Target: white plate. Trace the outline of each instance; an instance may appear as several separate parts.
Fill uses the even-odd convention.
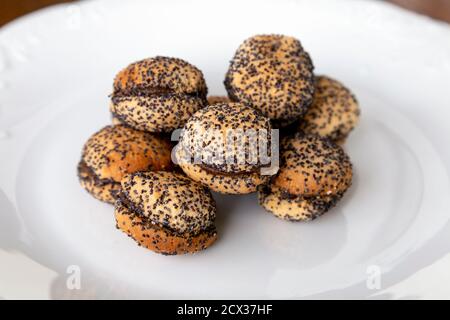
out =
[[[182,2],[116,1],[108,0],[52,7],[18,20],[0,30],[0,297],[173,298],[335,298],[392,297],[393,289],[424,268],[432,266],[449,252],[450,189],[448,175],[450,164],[449,136],[450,27],[379,2],[365,1],[228,1],[217,3],[210,1]],[[362,109],[362,121],[345,146],[353,161],[355,170],[354,184],[337,207],[324,216],[310,223],[289,223],[278,220],[257,206],[255,196],[217,196],[219,240],[214,246],[196,255],[165,257],[142,249],[115,228],[111,206],[96,201],[79,187],[75,170],[83,142],[96,130],[109,123],[108,100],[114,74],[129,62],[158,54],[184,58],[203,69],[211,94],[224,94],[223,77],[234,51],[243,39],[256,33],[282,33],[298,37],[312,56],[317,71],[340,79],[355,91]],[[418,281],[411,281],[402,296],[427,297],[430,290],[448,298],[448,292],[439,287],[440,279],[450,276],[450,270],[440,274],[430,271]],[[81,277],[81,290],[73,290],[79,270]],[[433,288],[422,285],[423,281],[437,285]]]

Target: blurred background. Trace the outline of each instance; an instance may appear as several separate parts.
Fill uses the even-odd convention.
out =
[[[70,0],[0,0],[0,26],[1,26],[14,19],[22,15],[53,4],[68,2],[73,2]],[[450,23],[450,0],[378,0],[381,1],[386,1],[416,12],[426,15],[439,20],[445,21]],[[366,0],[359,0],[364,1]]]

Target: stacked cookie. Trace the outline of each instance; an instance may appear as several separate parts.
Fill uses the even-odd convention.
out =
[[[169,255],[183,253],[192,253],[203,249],[211,245],[218,238],[214,223],[216,212],[216,205],[208,189],[200,184],[194,182],[180,173],[166,172],[149,172],[138,172],[125,176],[121,183],[122,187],[116,204],[115,215],[118,227],[141,245],[156,252]]]
[[[183,253],[192,253],[208,247],[215,241],[217,234],[214,224],[216,212],[216,205],[208,188],[175,171],[171,158],[172,144],[166,135],[184,125],[196,111],[206,106],[207,87],[201,71],[184,60],[165,57],[156,57],[133,63],[118,73],[114,81],[110,107],[113,125],[107,126],[88,139],[83,148],[81,159],[78,166],[78,174],[81,185],[96,198],[115,205],[115,215],[117,227],[127,234],[140,245],[156,252],[169,255]]]
[[[78,165],[78,173],[81,185],[96,198],[102,201],[113,203],[115,202],[115,197],[120,188],[121,181],[126,174],[144,170],[167,170],[172,167],[171,156],[171,146],[169,141],[155,134],[145,132],[136,130],[124,125],[110,125],[105,127],[90,137],[84,146],[81,160]]]
[[[314,76],[312,60],[297,39],[281,35],[262,35],[249,38],[241,44],[230,64],[224,83],[231,101],[238,102],[258,110],[271,119],[273,127],[280,128],[282,139],[279,147],[280,163],[278,173],[273,176],[268,183],[257,187],[260,205],[279,218],[292,221],[300,221],[311,220],[323,214],[337,203],[351,184],[352,176],[352,164],[341,146],[358,121],[360,113],[358,104],[353,94],[338,81],[325,76]]]
[[[78,168],[78,175],[81,186],[97,199],[115,205],[116,226],[140,245],[158,253],[167,254],[193,253],[208,247],[218,238],[215,226],[216,206],[211,191],[227,194],[246,194],[258,191],[259,204],[278,218],[292,221],[311,220],[323,214],[339,201],[352,183],[352,164],[341,146],[358,121],[359,107],[353,94],[339,82],[328,77],[314,75],[312,60],[297,39],[280,35],[263,35],[250,38],[241,44],[231,62],[224,81],[228,96],[207,96],[208,91],[202,72],[191,64],[181,59],[158,56],[133,63],[120,71],[114,79],[110,105],[112,123],[91,136],[84,146]],[[168,137],[178,129],[182,129],[178,143],[174,148]],[[282,142],[278,144],[278,132],[273,130],[281,130]]]
[[[135,129],[152,132],[170,132],[183,126],[186,121],[198,110],[206,105],[207,87],[202,72],[194,66],[183,60],[158,56],[154,58],[144,60],[131,64],[118,73],[114,81],[114,89],[111,100],[110,109],[114,119],[118,122],[124,123]]]
[[[226,194],[244,194],[255,192],[258,186],[267,183],[270,176],[261,174],[260,169],[263,165],[258,157],[253,161],[245,161],[249,158],[253,142],[256,146],[258,141],[251,141],[251,137],[245,136],[238,140],[239,146],[230,145],[226,138],[228,133],[265,132],[271,132],[270,120],[255,109],[239,103],[217,103],[198,111],[186,124],[175,153],[177,161],[184,173],[193,180],[202,183],[214,191]],[[196,157],[200,158],[198,162],[192,161]],[[240,155],[242,156],[242,160],[236,158]],[[214,156],[220,159],[214,161]],[[229,159],[234,161],[225,161]],[[243,150],[242,154],[239,149]]]
[[[259,191],[259,201],[264,208],[278,217],[290,221],[313,220],[327,211],[337,203],[351,184],[352,178],[352,164],[342,148],[328,139],[324,139],[317,135],[296,133],[294,136],[285,138],[281,144],[281,166],[278,173],[272,180],[270,184],[261,187]]]

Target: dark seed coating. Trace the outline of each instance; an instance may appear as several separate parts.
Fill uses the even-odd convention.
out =
[[[314,90],[313,64],[308,54],[297,39],[281,35],[258,35],[245,40],[238,49],[230,64],[224,83],[231,100],[247,104],[260,111],[272,119],[290,121],[303,115],[312,102]]]
[[[193,95],[206,97],[207,89],[202,72],[197,68],[191,64],[181,59],[169,57],[156,56],[158,57],[145,59],[131,64],[117,74],[114,83],[114,89],[113,96],[119,96],[138,95],[142,91],[144,96],[166,92]]]
[[[337,81],[325,76],[317,76],[315,83],[315,91],[313,103],[299,123],[298,129],[305,133],[316,134],[330,139],[336,142],[343,141],[354,128],[359,120],[360,110],[356,99],[349,89]]]
[[[260,141],[266,145],[268,150],[270,150],[270,137],[271,127],[270,120],[254,109],[239,103],[223,103],[206,107],[196,112],[189,120],[184,127],[184,131],[180,138],[180,145],[188,151],[191,155],[196,156],[201,155],[205,161],[202,161],[202,167],[221,173],[246,173],[253,172],[262,166],[258,157],[252,158],[258,150],[257,147]],[[259,136],[259,132],[265,132],[267,140],[262,136]],[[230,134],[234,135],[234,142],[229,140]],[[251,140],[253,136],[258,140]],[[245,161],[252,159],[256,161]],[[216,156],[221,154],[221,158]],[[226,159],[232,159],[227,162]]]
[[[248,173],[237,173],[233,174],[227,173],[223,173],[212,171],[199,165],[192,164],[182,160],[185,156],[182,148],[177,148],[176,153],[176,157],[179,165],[186,175],[190,177],[193,180],[208,186],[211,190],[225,194],[248,194],[256,191],[258,186],[266,183],[270,180],[270,176],[262,175],[260,174],[259,170]]]
[[[111,203],[115,201],[111,193],[118,190],[120,182],[125,174],[142,170],[169,170],[172,168],[171,155],[171,145],[168,140],[159,136],[153,134],[140,131],[121,125],[113,125],[105,127],[90,137],[84,146],[80,163],[77,170],[81,185],[96,198]]]
[[[267,153],[270,157],[270,142],[271,127],[270,120],[254,109],[239,103],[219,103],[205,108],[196,112],[186,124],[176,151],[176,155],[178,163],[184,172],[192,179],[201,183],[218,192],[228,194],[246,194],[256,191],[257,186],[267,182],[270,177],[259,174],[262,165],[259,148],[260,143],[266,146]],[[231,135],[234,140],[230,139]]]
[[[77,170],[79,181],[82,187],[98,200],[113,204],[115,203],[117,194],[120,189],[120,183],[115,181],[111,179],[99,179],[94,173],[86,164],[84,161],[80,161],[78,165]]]
[[[342,148],[331,141],[331,140],[314,135],[304,135],[297,132],[294,136],[284,138],[281,143],[280,162],[281,166],[279,171],[273,181],[273,184],[288,191],[290,194],[308,196],[341,194],[351,185],[352,177],[352,165],[349,158]]]
[[[143,170],[153,170],[157,171],[170,169],[171,165],[171,147],[170,142],[163,138],[153,134],[137,130],[121,125],[111,125],[105,127],[90,137],[84,146],[82,154],[82,159],[99,179],[111,179],[117,182],[121,181],[123,176],[128,173]]]
[[[259,204],[267,210],[279,218],[290,221],[308,221],[313,220],[322,215],[330,209],[335,206],[337,202],[341,199],[342,194],[329,196],[319,196],[313,197],[295,196],[289,195],[276,186],[268,186],[264,185],[259,188],[258,196]]]
[[[217,238],[217,233],[214,225],[196,235],[186,234],[181,235],[170,230],[170,229],[153,224],[141,215],[137,215],[124,206],[118,203],[115,210],[116,227],[124,232],[130,237],[136,241],[138,245],[164,255],[171,255],[193,253],[205,249],[214,243]]]
[[[305,220],[311,220],[323,214],[335,205],[342,197],[346,190],[350,187],[352,179],[352,165],[349,158],[341,147],[335,144],[331,140],[314,135],[305,135],[297,133],[293,136],[284,138],[281,143],[280,158],[280,168],[278,173],[272,180],[269,185],[259,188],[259,203],[267,210],[280,218],[293,221]]]
[[[114,81],[114,90],[112,96],[110,108],[112,113],[123,122],[134,128],[151,132],[169,132],[181,127],[194,112],[206,105],[207,87],[202,72],[192,65],[181,59],[158,56],[136,62],[119,72]]]
[[[204,186],[189,179],[181,173],[167,172],[138,172],[125,176],[121,184],[122,188],[121,195],[122,204],[126,203],[129,209],[136,214],[138,214],[152,223],[164,228],[166,228],[178,234],[190,234],[194,235],[212,227],[214,224],[216,213],[216,208],[214,199],[208,189]]]
[[[151,132],[170,132],[178,128],[182,128],[188,119],[198,110],[204,106],[204,98],[179,94],[164,94],[145,97],[143,96],[125,96],[113,97],[110,106],[111,114],[122,123],[124,123],[136,129]]]

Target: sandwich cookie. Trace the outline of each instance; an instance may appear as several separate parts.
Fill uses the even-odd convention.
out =
[[[296,38],[280,35],[258,35],[245,40],[238,49],[230,64],[224,83],[231,100],[246,104],[260,111],[266,116],[273,120],[275,125],[284,126],[294,122],[305,113],[312,102],[314,91],[314,84],[313,65],[310,57]]]
[[[207,105],[207,87],[202,72],[196,67],[181,59],[158,56],[133,63],[118,73],[114,81],[114,87],[110,107],[110,111],[115,119],[136,129],[151,132],[170,132],[183,126],[187,120],[198,110]]]
[[[177,161],[182,170],[192,179],[202,183],[214,191],[227,194],[244,194],[256,191],[257,186],[267,182],[271,177],[261,174],[261,168],[268,164],[263,162],[261,156],[269,156],[271,148],[270,144],[271,127],[270,120],[256,110],[239,103],[225,103],[212,105],[200,110],[186,123],[175,151]],[[265,146],[265,150],[259,146]]]
[[[358,122],[360,114],[360,110],[356,99],[350,90],[338,81],[325,76],[317,76],[315,83],[315,91],[313,103],[300,121],[297,129],[307,134],[316,134],[330,139],[336,142],[340,143],[344,142],[350,132],[354,129]]]
[[[314,135],[304,135],[297,133],[292,137],[284,138],[281,144],[280,159],[280,168],[278,173],[272,180],[270,184],[259,188],[259,204],[279,218],[292,221],[305,221],[314,219],[327,211],[339,201],[352,182],[352,165],[349,158],[341,147],[330,140]]]
[[[168,170],[172,167],[171,156],[171,146],[170,142],[156,135],[140,131],[121,125],[113,125],[105,127],[89,138],[83,148],[81,160],[78,165],[78,175],[81,186],[98,199],[110,203],[114,203],[115,199],[115,195],[120,188],[120,182],[125,174],[143,170]]]
[[[139,245],[161,254],[171,255],[197,252],[208,247],[216,240],[217,236],[215,225],[216,205],[209,190],[204,186],[187,178],[183,173],[161,172],[139,172],[126,175],[121,183],[122,187],[116,205],[115,214],[117,227],[134,239]]]

